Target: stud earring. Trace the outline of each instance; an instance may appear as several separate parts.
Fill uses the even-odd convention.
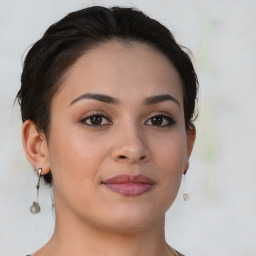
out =
[[[188,201],[190,198],[189,194],[187,193],[183,193],[183,197],[184,201]],[[185,192],[187,190],[186,187],[187,187],[186,184],[186,178],[185,174],[183,175],[185,182]]]
[[[39,196],[40,180],[41,176],[42,168],[40,168],[37,170],[38,176],[38,182],[36,187],[37,191],[37,196],[38,202],[34,202],[33,203],[30,207],[30,209],[29,207],[31,213],[34,214],[36,214],[40,212],[40,207],[39,202],[38,204],[39,200]]]

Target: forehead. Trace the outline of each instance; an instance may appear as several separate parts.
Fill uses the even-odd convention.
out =
[[[88,51],[81,56],[68,71],[57,97],[61,96],[63,101],[70,101],[71,98],[87,92],[92,93],[100,93],[109,94],[124,100],[135,98],[139,99],[156,95],[168,93],[177,98],[182,105],[182,85],[178,73],[168,58],[158,51],[151,47],[142,43],[134,42],[111,41],[102,44]]]

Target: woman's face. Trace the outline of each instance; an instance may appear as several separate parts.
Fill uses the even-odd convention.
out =
[[[53,183],[57,217],[68,213],[77,217],[89,224],[111,230],[140,230],[162,221],[165,213],[175,199],[180,183],[182,174],[188,165],[188,158],[192,149],[194,138],[190,133],[185,131],[182,87],[179,75],[166,57],[150,47],[139,43],[127,43],[112,41],[101,45],[81,56],[70,69],[61,87],[53,99],[51,109],[51,120],[47,150],[48,163],[53,175]]]

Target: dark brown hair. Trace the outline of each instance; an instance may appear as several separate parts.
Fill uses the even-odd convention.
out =
[[[77,59],[87,51],[105,42],[116,39],[128,42],[139,42],[149,45],[166,56],[174,66],[178,72],[182,82],[185,125],[187,130],[192,125],[196,115],[195,107],[197,99],[198,83],[197,77],[190,58],[182,46],[178,45],[170,31],[156,20],[152,19],[140,11],[132,8],[123,8],[119,7],[107,8],[98,6],[94,6],[71,13],[56,23],[49,27],[41,39],[36,42],[29,51],[25,59],[21,79],[21,87],[16,98],[20,104],[21,110],[22,121],[29,120],[34,122],[39,132],[43,132],[47,136],[49,131],[51,102],[53,97],[59,88],[66,72]],[[51,172],[43,176],[46,182],[51,183],[52,176]]]

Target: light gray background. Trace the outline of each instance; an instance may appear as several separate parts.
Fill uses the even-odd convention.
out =
[[[72,11],[95,4],[132,6],[137,7],[159,20],[170,28],[179,42],[191,49],[194,55],[194,63],[200,80],[200,115],[196,123],[198,135],[185,185],[183,181],[175,203],[167,214],[166,231],[168,243],[188,256],[217,256],[226,255],[239,256],[243,255],[256,256],[256,138],[255,134],[256,128],[255,112],[256,104],[256,0],[250,0],[142,0],[126,1],[38,0],[0,0],[0,84],[1,88],[0,101],[0,169],[0,256],[26,255],[41,247],[50,238],[54,225],[54,217],[51,210],[51,193],[47,187],[41,189],[40,194],[41,213],[34,216],[27,210],[36,196],[36,176],[25,158],[21,142],[21,122],[17,105],[13,106],[14,99],[20,85],[20,76],[22,68],[22,55],[28,46],[38,40],[50,25]],[[191,199],[187,202],[182,201],[182,195],[185,191],[190,193]]]

